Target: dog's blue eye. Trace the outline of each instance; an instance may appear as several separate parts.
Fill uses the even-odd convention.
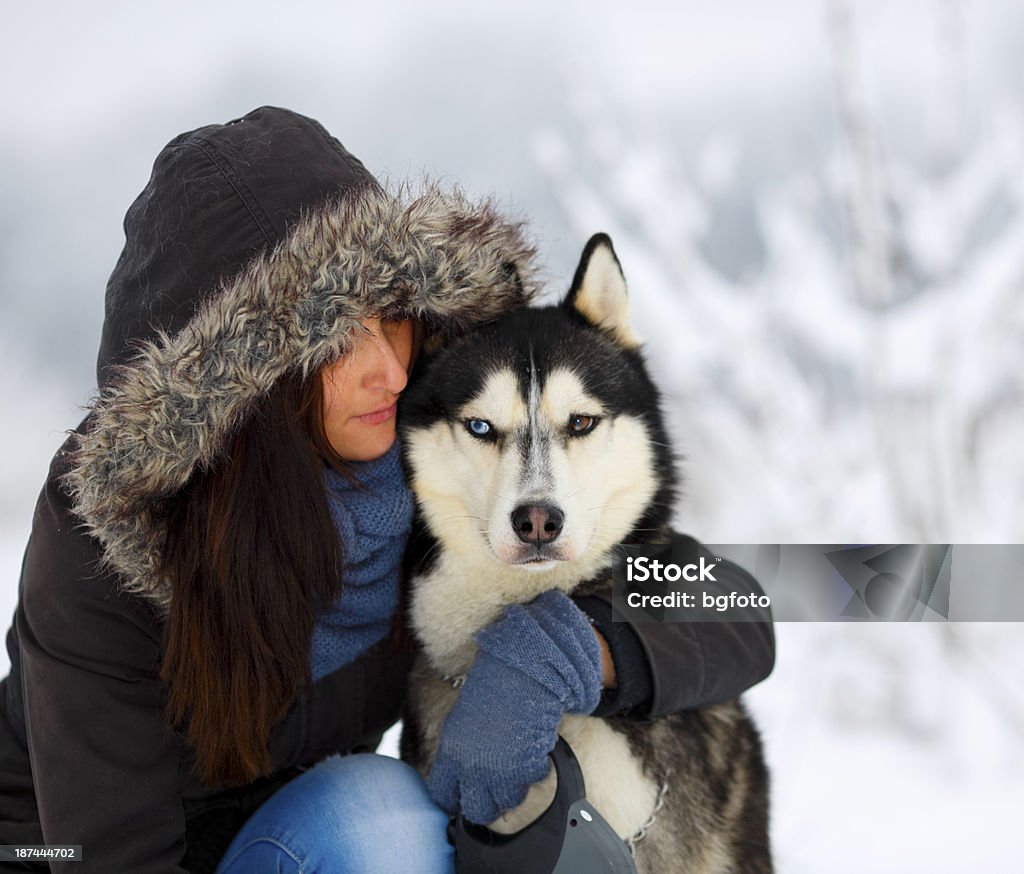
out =
[[[568,424],[568,431],[571,436],[579,436],[587,434],[591,432],[599,421],[598,417],[578,414],[574,414],[569,417]]]
[[[467,430],[475,437],[483,438],[489,436],[492,431],[492,427],[490,423],[485,420],[479,419],[467,419],[466,424]]]

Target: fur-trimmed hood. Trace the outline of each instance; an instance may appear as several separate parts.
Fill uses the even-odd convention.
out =
[[[152,253],[133,252],[132,211],[126,219],[126,247],[108,287],[107,326],[133,307],[123,279],[138,281],[131,269],[132,259],[149,269],[148,255],[180,259],[180,281],[197,290],[180,292],[171,317],[160,318],[153,305],[132,314],[130,329],[100,357],[100,391],[74,444],[66,483],[76,514],[102,545],[104,561],[123,576],[125,589],[145,596],[163,611],[170,605],[170,585],[155,573],[165,538],[162,501],[183,487],[197,467],[213,464],[233,431],[284,373],[297,369],[306,374],[344,353],[358,321],[369,316],[416,317],[440,333],[460,333],[524,304],[532,293],[531,249],[518,226],[502,218],[489,202],[472,203],[458,192],[427,185],[421,192],[386,191],[316,123],[288,111],[263,109],[232,125],[262,113],[263,128],[271,132],[303,122],[302,143],[339,160],[337,185],[321,184],[325,197],[297,204],[286,180],[274,179],[271,195],[287,200],[295,221],[281,221],[278,235],[251,218],[266,243],[247,259],[232,247],[230,227],[215,239],[204,236],[177,251],[156,233]],[[272,217],[273,210],[250,185],[240,192],[236,170],[216,151],[218,134],[238,136],[229,126],[203,129],[191,161],[215,178],[252,214],[247,196]],[[302,175],[285,141],[261,136],[262,154],[246,143],[234,164],[259,179],[251,164],[291,157],[290,173]],[[228,253],[215,263],[242,262],[242,269],[205,287],[195,280],[189,252],[207,260],[224,239]],[[148,214],[159,197],[165,197],[156,214],[164,216],[182,208],[180,178],[174,194],[154,190],[160,159],[145,193]]]

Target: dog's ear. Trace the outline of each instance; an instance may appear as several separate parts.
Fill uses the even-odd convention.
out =
[[[629,320],[626,283],[610,239],[605,233],[598,233],[591,237],[584,249],[570,289],[562,305],[575,310],[593,325],[609,333],[618,344],[627,349],[638,348],[641,344]]]

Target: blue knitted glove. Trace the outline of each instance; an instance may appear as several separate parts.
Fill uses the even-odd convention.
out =
[[[547,591],[528,604],[510,606],[501,618],[477,634],[478,653],[455,705],[443,725],[439,748],[427,782],[433,800],[450,814],[459,809],[472,822],[486,824],[522,802],[530,785],[544,778],[549,770],[548,754],[556,745],[558,724],[565,712],[588,714],[599,704],[602,688],[601,654],[597,639],[585,615],[560,591]]]

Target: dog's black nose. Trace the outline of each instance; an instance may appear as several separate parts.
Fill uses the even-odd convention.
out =
[[[557,539],[562,529],[564,522],[564,513],[558,508],[552,505],[540,504],[536,505],[521,505],[513,511],[511,517],[512,525],[519,539],[526,543],[534,543],[538,545],[550,543]]]

